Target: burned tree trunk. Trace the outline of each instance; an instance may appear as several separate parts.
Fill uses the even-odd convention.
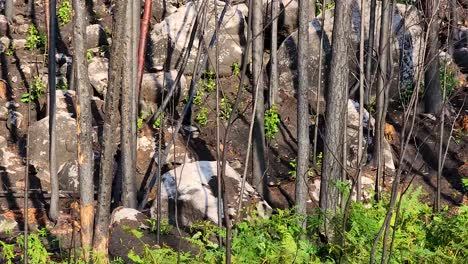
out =
[[[119,93],[122,82],[123,56],[121,56],[122,50],[125,50],[125,24],[126,18],[127,0],[115,0],[116,12],[113,19],[113,34],[114,38],[112,43],[109,70],[109,80],[107,93],[105,103],[105,110],[101,159],[99,178],[99,189],[97,214],[94,233],[93,248],[95,252],[106,256],[108,246],[110,214],[111,191],[112,182],[114,174],[114,156],[116,152],[115,138],[117,136],[115,132],[117,128],[119,118],[118,117]]]
[[[73,4],[75,12],[74,43],[75,56],[74,62],[77,68],[76,75],[77,108],[76,106],[77,118],[78,156],[78,167],[80,179],[80,201],[81,239],[83,248],[91,248],[92,244],[94,217],[94,184],[93,180],[94,170],[94,164],[92,144],[92,135],[93,131],[92,122],[91,102],[92,92],[88,75],[85,40],[86,42],[86,10],[84,1],[74,0]],[[89,256],[85,250],[85,258],[89,260]]]

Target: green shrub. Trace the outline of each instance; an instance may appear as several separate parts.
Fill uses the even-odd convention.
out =
[[[201,126],[205,126],[208,122],[208,115],[209,111],[207,107],[201,107],[197,115],[196,116],[195,121]]]
[[[265,111],[265,135],[268,139],[272,140],[279,131],[279,127],[278,126],[280,122],[280,118],[279,116],[278,109],[274,104],[271,108]]]
[[[221,99],[220,106],[219,111],[220,109],[219,116],[220,118],[224,120],[228,120],[232,111],[232,104],[229,100],[229,99],[225,97]]]
[[[32,24],[31,24],[28,29],[26,40],[25,48],[29,49],[27,50],[43,49],[45,48],[47,39],[45,34],[39,32],[36,27]]]
[[[28,103],[31,101],[39,100],[39,99],[45,92],[46,87],[40,76],[36,76],[33,81],[31,85],[28,93],[23,93],[20,100],[24,103]]]
[[[73,14],[73,9],[71,4],[70,1],[66,0],[63,0],[58,7],[57,16],[60,22],[60,26],[63,26],[71,22]]]

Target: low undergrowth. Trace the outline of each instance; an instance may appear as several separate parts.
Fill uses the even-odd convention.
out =
[[[387,210],[388,198],[383,201],[372,204],[352,203],[350,208],[343,235],[343,223],[341,215],[330,221],[335,234],[331,241],[325,242],[321,230],[323,215],[319,212],[311,214],[306,217],[295,213],[291,210],[278,210],[268,219],[259,218],[255,212],[250,212],[248,218],[235,224],[232,229],[232,263],[369,263],[371,247],[384,219]],[[393,213],[390,225],[390,234],[394,233],[393,243],[390,235],[387,241],[387,245],[393,244],[391,257],[388,263],[465,263],[468,255],[468,206],[462,206],[455,209],[445,208],[441,213],[434,213],[428,205],[420,202],[422,191],[418,189],[407,193],[401,201],[398,220]],[[154,245],[145,245],[143,256],[131,251],[128,256],[134,263],[225,263],[225,247],[218,244],[213,238],[218,235],[225,237],[226,231],[208,222],[203,222],[193,226],[192,237],[185,238],[198,249],[198,254],[187,252],[178,252],[164,245],[160,249]],[[21,259],[22,255],[13,249],[16,245],[0,242],[0,249],[3,259],[2,263],[15,263],[11,261]],[[34,252],[30,250],[30,256],[32,263],[55,263],[35,241],[29,244],[35,245]],[[377,261],[380,262],[383,241],[381,240],[375,256]],[[307,228],[304,232],[300,224],[307,220]],[[122,258],[111,261],[111,263],[124,263]],[[136,230],[131,233],[138,237],[142,234]],[[17,242],[19,249],[22,241],[20,237]],[[37,239],[34,235],[29,239]],[[66,261],[56,263],[71,263]]]

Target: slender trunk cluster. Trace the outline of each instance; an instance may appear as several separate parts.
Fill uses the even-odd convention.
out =
[[[389,76],[388,65],[390,48],[389,50],[390,43],[389,39],[390,23],[390,15],[392,14],[392,10],[390,10],[390,0],[383,0],[382,2],[379,47],[379,56],[378,79],[376,97],[376,115],[375,122],[376,126],[375,131],[375,144],[374,153],[377,171],[375,186],[375,197],[378,201],[380,197],[380,182],[382,179],[384,171],[383,159],[383,155],[382,151],[384,138],[384,129],[386,113],[386,103],[388,100],[386,96],[388,88]]]

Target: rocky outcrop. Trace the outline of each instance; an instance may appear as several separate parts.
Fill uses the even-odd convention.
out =
[[[162,65],[167,65],[172,69],[176,69],[182,62],[182,58],[189,43],[190,36],[198,11],[197,3],[189,2],[167,17],[160,23],[155,25],[151,33],[151,43],[148,51],[151,55],[150,60],[150,64],[154,67]],[[231,75],[231,66],[235,63],[240,63],[242,55],[243,47],[246,41],[246,27],[243,14],[236,8],[228,7],[222,23],[217,41],[219,46],[219,75],[224,76]],[[207,7],[208,13],[206,16],[207,22],[203,37],[207,47],[208,46],[215,29],[216,24],[218,19],[215,15],[213,3],[209,2]],[[197,35],[186,66],[184,74],[193,74],[194,65],[197,63],[196,58],[199,45],[199,40]],[[217,6],[218,14],[220,14],[224,6],[224,2],[216,1],[215,4]],[[212,61],[215,57],[215,49],[213,49],[208,52]]]
[[[423,43],[421,21],[420,13],[415,7],[397,4],[393,13],[393,22],[392,33],[394,37],[391,42],[391,50],[394,58],[401,58],[401,65],[399,60],[395,59],[393,66],[394,76],[391,87],[390,96],[394,96],[398,94],[397,87],[401,86],[401,89],[407,89],[412,84],[415,77],[416,67],[421,61],[424,54],[422,49]],[[312,107],[315,108],[318,83],[318,73],[320,40],[323,27],[325,31],[323,43],[323,63],[322,82],[319,100],[320,105],[320,113],[323,113],[325,103],[323,86],[327,79],[327,74],[329,70],[329,62],[331,58],[331,46],[333,23],[333,10],[325,10],[326,19],[324,27],[320,24],[319,19],[315,19],[310,22],[309,33],[309,55],[307,68],[309,72],[309,82],[310,92],[309,101]],[[278,59],[279,87],[290,96],[294,96],[298,85],[297,76],[297,30],[287,38],[281,45],[278,51]],[[349,42],[352,49],[349,61],[350,66],[349,87],[351,88],[358,83],[355,77],[358,72],[357,64],[360,29],[360,7],[355,1],[352,10],[352,24]],[[369,25],[369,7],[366,1],[364,18],[365,25]],[[378,22],[381,13],[380,2],[378,2],[376,12]],[[376,29],[377,34],[375,38],[375,49],[378,50],[378,39],[379,25]],[[368,26],[365,26],[365,36],[368,37]]]
[[[177,217],[180,225],[187,226],[202,220],[209,220],[214,223],[218,223],[218,207],[217,172],[217,161],[196,161],[198,162],[188,163],[176,169],[163,174],[161,178],[162,182],[161,195],[162,199],[161,210],[163,217],[173,223]],[[240,199],[239,195],[241,187],[241,176],[227,164],[225,178],[225,183],[226,189],[224,194],[228,202],[228,211],[231,216],[236,216],[237,207]],[[271,211],[271,207],[264,201],[260,197],[252,187],[246,181],[243,198],[243,208],[256,208],[260,217],[266,217]],[[156,219],[158,208],[157,200],[155,200],[151,209],[151,216]],[[178,216],[175,215],[175,207],[176,203],[178,207]],[[176,186],[176,178],[177,180],[177,189]]]

